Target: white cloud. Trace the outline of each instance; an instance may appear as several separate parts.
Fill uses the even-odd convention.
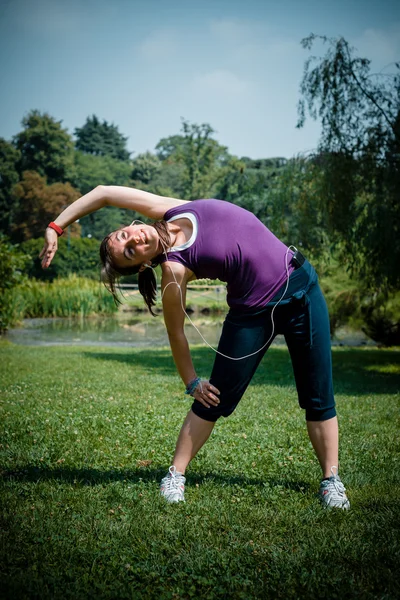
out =
[[[189,84],[192,91],[197,94],[210,94],[213,96],[228,96],[233,95],[235,96],[247,94],[251,91],[251,83],[240,78],[234,73],[227,70],[219,69],[207,73],[196,75]]]
[[[142,58],[152,61],[155,60],[159,61],[160,59],[164,61],[171,58],[177,54],[179,44],[178,43],[178,37],[175,31],[168,30],[160,30],[153,33],[145,39],[142,42],[139,47],[139,52]]]
[[[356,49],[359,56],[368,58],[372,61],[375,68],[381,69],[393,62],[400,61],[400,22],[395,22],[385,30],[370,28],[365,30],[360,37],[353,40],[352,43]]]
[[[246,43],[254,39],[255,35],[259,36],[265,28],[265,26],[261,26],[256,21],[232,19],[211,20],[209,27],[211,35],[217,40],[225,44],[232,44],[236,45]]]

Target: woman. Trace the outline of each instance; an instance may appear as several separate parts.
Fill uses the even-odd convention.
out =
[[[44,247],[40,255],[43,268],[48,268],[57,249],[57,239],[65,227],[86,215],[109,205],[135,211],[155,221],[152,225],[136,223],[113,232],[102,241],[103,281],[116,298],[116,281],[120,274],[139,273],[139,288],[150,311],[155,302],[156,284],[153,267],[161,263],[163,313],[174,361],[193,403],[180,431],[171,468],[161,484],[161,494],[170,502],[184,501],[185,472],[188,464],[207,440],[218,418],[229,416],[238,404],[260,361],[276,334],[284,334],[291,355],[300,405],[305,410],[308,433],[322,470],[322,479],[319,492],[323,506],[348,509],[350,505],[338,473],[338,428],[332,384],[329,318],[315,271],[299,252],[293,252],[282,243],[251,213],[230,203],[217,200],[188,201],[163,197],[131,188],[115,186],[99,186],[67,207],[46,230]],[[227,301],[230,308],[223,329],[210,380],[200,379],[195,371],[184,330],[186,285],[195,278],[223,279],[227,284]]]

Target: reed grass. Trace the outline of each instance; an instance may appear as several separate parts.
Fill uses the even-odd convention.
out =
[[[18,319],[29,318],[88,316],[95,314],[114,314],[117,310],[112,297],[105,289],[101,283],[74,275],[70,275],[66,278],[56,280],[51,283],[34,280],[29,280],[13,290],[12,300],[18,308]]]

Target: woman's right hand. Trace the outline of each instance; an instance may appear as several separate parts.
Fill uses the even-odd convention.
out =
[[[42,268],[47,268],[49,267],[56,252],[58,248],[58,234],[53,229],[48,227],[45,232],[45,241],[44,246],[42,250],[39,255],[42,260],[41,264]]]
[[[219,405],[220,401],[218,396],[221,392],[207,380],[201,380],[198,385],[195,389],[193,393],[191,394],[193,398],[202,404],[207,408],[210,408],[211,405],[215,407]]]

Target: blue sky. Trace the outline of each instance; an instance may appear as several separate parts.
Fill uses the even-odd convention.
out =
[[[300,40],[312,32],[335,37],[342,35],[357,48],[360,54],[371,59],[376,71],[400,58],[400,3],[393,0],[240,0],[196,0],[139,0],[0,0],[0,79],[2,86],[0,101],[0,136],[9,139],[21,129],[21,118],[31,109],[46,111],[57,119],[72,133],[92,114],[115,124],[128,139],[128,147],[134,156],[147,150],[153,151],[160,138],[179,133],[182,117],[194,123],[208,122],[216,131],[216,137],[232,154],[254,158],[278,156],[288,157],[315,149],[319,135],[319,124],[309,120],[301,131],[296,129],[297,105],[304,62],[309,54],[300,47]]]

